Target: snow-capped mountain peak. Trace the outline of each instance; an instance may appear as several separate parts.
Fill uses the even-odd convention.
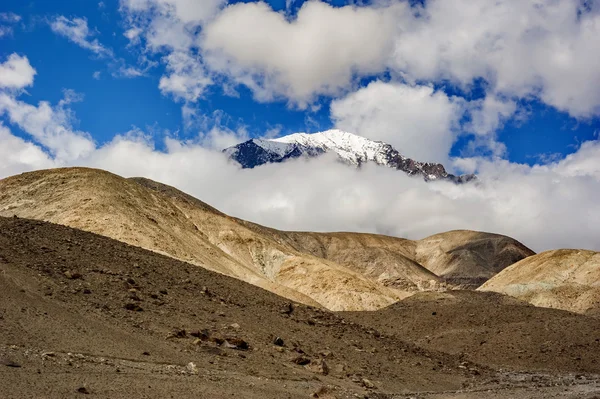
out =
[[[420,175],[426,180],[434,180],[441,179],[459,182],[464,182],[474,179],[473,175],[461,176],[455,176],[447,173],[442,164],[426,163],[415,161],[402,155],[389,144],[379,141],[374,141],[361,136],[335,129],[317,133],[296,133],[274,139],[252,139],[229,148],[223,151],[228,157],[238,162],[244,168],[251,168],[268,163],[278,163],[293,158],[304,157],[313,157],[328,153],[335,153],[342,162],[359,167],[365,163],[371,162],[404,171],[410,175]]]
[[[279,143],[295,144],[307,148],[316,148],[320,149],[324,152],[335,152],[339,157],[347,162],[358,165],[368,161],[375,161],[382,164],[376,160],[377,156],[381,153],[386,144],[382,142],[370,140],[361,136],[335,129],[312,134],[302,133],[297,133],[272,140]]]

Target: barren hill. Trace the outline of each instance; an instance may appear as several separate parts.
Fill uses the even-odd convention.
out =
[[[0,215],[25,217],[57,223],[96,233],[180,259],[242,280],[302,303],[320,305],[333,310],[369,310],[381,308],[421,290],[444,289],[446,284],[430,266],[434,265],[441,270],[451,270],[465,258],[470,268],[462,270],[460,276],[479,278],[501,268],[504,247],[525,247],[508,237],[490,236],[492,241],[505,244],[487,244],[481,233],[472,233],[477,239],[477,245],[469,246],[469,238],[450,239],[441,242],[459,243],[464,247],[450,255],[430,240],[426,244],[435,255],[427,256],[420,250],[422,243],[398,238],[352,233],[316,233],[282,232],[230,217],[202,202],[172,187],[143,178],[127,179],[101,170],[82,168],[66,168],[32,172],[0,180]],[[527,256],[530,252],[522,251],[515,258]],[[446,237],[453,237],[459,233],[449,232]]]
[[[544,252],[520,261],[509,267],[480,287],[480,291],[495,291],[516,297],[538,306],[569,310],[574,312],[600,315],[600,253],[586,250],[563,249]]]
[[[350,312],[343,315],[361,324],[378,330],[384,334],[395,334],[425,348],[460,355],[467,360],[494,368],[505,368],[515,370],[560,370],[600,372],[600,320],[560,310],[536,307],[518,299],[492,292],[466,291],[455,290],[444,292],[422,292],[403,300],[384,309],[372,312]]]
[[[453,283],[462,285],[468,288],[476,288],[508,266],[536,253],[519,242],[509,237],[497,234],[463,230],[457,230],[434,235],[418,241],[415,251],[415,258],[418,262],[437,275]]]
[[[600,320],[554,310],[533,307],[490,293],[422,293],[378,312],[336,313],[295,303],[242,281],[102,236],[46,222],[0,217],[0,398],[46,397],[159,398],[313,398],[346,399],[359,397],[380,398],[480,398],[483,391],[491,399],[524,398],[536,399],[559,398],[593,399],[599,392]]]

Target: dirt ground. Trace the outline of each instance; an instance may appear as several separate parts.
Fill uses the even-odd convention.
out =
[[[66,398],[70,397],[151,398],[469,398],[600,398],[600,320],[589,317],[534,307],[495,294],[471,292],[452,293],[453,297],[417,295],[378,312],[335,313],[294,303],[251,285],[177,260],[90,233],[48,223],[14,218],[0,218],[0,398]]]

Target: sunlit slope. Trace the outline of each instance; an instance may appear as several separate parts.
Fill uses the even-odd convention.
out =
[[[566,249],[545,252],[529,257],[507,268],[480,287],[481,291],[495,291],[516,297],[538,306],[562,309],[580,313],[600,314],[600,253],[586,250]]]

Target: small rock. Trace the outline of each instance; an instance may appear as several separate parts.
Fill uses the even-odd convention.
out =
[[[318,390],[311,395],[312,398],[318,398],[327,399],[334,398],[336,397],[331,394],[331,390],[327,387],[325,386],[321,386]]]
[[[250,346],[245,340],[238,338],[227,338],[226,341],[226,347],[233,349],[240,350],[247,350],[251,347]]]
[[[83,290],[83,294],[90,294],[92,293],[90,289],[86,288]]]
[[[87,388],[83,387],[81,387],[77,389],[77,392],[83,394],[88,394],[90,393]]]
[[[136,284],[135,280],[131,279],[133,278],[129,278],[125,281],[127,281],[127,283],[133,286],[137,285]]]
[[[294,308],[292,304],[293,303],[287,303],[280,311],[280,313],[289,315],[290,314],[293,312]]]
[[[134,303],[128,303],[124,305],[124,308],[127,310],[140,312],[144,310],[138,305]]]
[[[224,339],[219,337],[213,337],[215,336],[211,337],[210,338],[209,340],[219,346],[223,344],[225,341]]]
[[[238,323],[234,323],[229,326],[230,327],[234,329],[240,329],[240,325]]]
[[[199,338],[202,340],[208,340],[210,336],[210,334],[208,330],[204,329],[202,330],[195,330],[190,332],[190,335],[193,337]]]
[[[187,336],[186,330],[184,329],[175,329],[170,333],[168,334],[167,339],[172,338],[186,338]]]
[[[163,295],[168,295],[168,291],[165,289],[163,289],[158,292]]]
[[[147,351],[145,351],[141,354],[145,356],[150,356],[150,353]]]
[[[20,364],[15,362],[8,359],[6,359],[0,358],[0,364],[5,366],[7,367],[16,368],[20,368],[21,366]]]
[[[276,337],[273,342],[274,345],[279,346],[284,346],[284,342],[282,338],[278,337]]]
[[[197,366],[192,362],[191,362],[186,365],[186,369],[189,373],[194,374],[198,374]]]
[[[374,389],[375,387],[375,385],[369,380],[365,378],[364,377],[361,381],[362,385],[366,388],[370,389]]]
[[[321,374],[324,375],[328,375],[329,373],[329,368],[325,361],[321,359],[317,360],[313,360],[308,366],[307,364],[307,369],[315,373]]]
[[[293,363],[304,366],[310,364],[311,362],[311,361],[308,357],[304,356],[298,356],[292,360]]]
[[[40,355],[44,358],[50,357],[54,357],[55,355],[55,353],[53,352],[44,352]]]
[[[66,278],[74,280],[74,279],[78,279],[82,278],[82,275],[80,273],[68,271],[65,271],[64,274]]]

